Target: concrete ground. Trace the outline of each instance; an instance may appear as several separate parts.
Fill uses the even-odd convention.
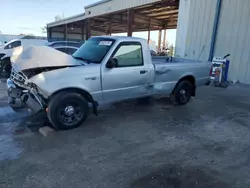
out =
[[[22,113],[17,115],[7,107],[5,94],[0,95],[0,156],[0,187],[21,188],[63,187],[86,188],[121,188],[125,187],[136,188],[233,188],[250,188],[250,125],[249,121],[250,115],[250,88],[243,86],[231,86],[226,89],[207,87],[200,88],[197,93],[197,97],[185,106],[177,107],[171,106],[168,100],[164,99],[153,100],[151,104],[139,104],[135,101],[129,101],[113,105],[99,111],[99,116],[90,115],[84,126],[73,130],[57,132],[49,137],[42,137],[37,131],[36,127],[42,124],[42,120],[31,120],[24,117],[28,114]]]

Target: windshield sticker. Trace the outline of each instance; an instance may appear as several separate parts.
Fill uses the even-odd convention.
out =
[[[112,43],[112,41],[100,41],[99,45],[110,46]]]

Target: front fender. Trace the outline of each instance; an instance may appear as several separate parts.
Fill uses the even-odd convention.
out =
[[[41,73],[37,75],[28,80],[29,83],[34,83],[38,88],[38,89],[45,98],[47,98],[54,93],[65,88],[78,88],[86,91],[90,93],[90,91],[88,87],[83,83],[79,84],[79,82],[69,82],[69,80],[65,79],[61,79],[57,78],[51,79],[45,77],[47,76],[43,73]]]
[[[52,71],[46,72],[41,73],[35,76],[34,76],[27,81],[29,83],[33,83],[37,86],[38,90],[38,91],[43,97],[47,99],[48,98],[54,93],[61,90],[68,88],[74,88],[83,90],[87,92],[97,101],[101,100],[102,95],[100,81],[100,77],[96,76],[96,80],[90,80],[86,79],[92,75],[89,75],[78,74],[77,69],[73,69],[77,71],[66,71],[71,69],[73,68],[63,68],[65,69],[60,69]]]
[[[180,80],[186,77],[190,76],[194,78],[195,78],[194,74],[191,72],[187,72],[183,74],[179,77],[178,81],[179,80]]]

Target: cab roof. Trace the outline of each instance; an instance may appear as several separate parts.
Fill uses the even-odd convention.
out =
[[[132,41],[130,40],[134,41],[143,42],[141,41],[145,42],[146,40],[142,38],[136,37],[121,36],[95,36],[90,38],[98,38],[111,39],[121,41]]]

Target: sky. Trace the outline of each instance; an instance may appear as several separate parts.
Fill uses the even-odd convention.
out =
[[[45,26],[48,22],[53,22],[56,15],[64,15],[64,17],[68,17],[83,13],[85,6],[99,1],[100,0],[65,0],[67,1],[59,0],[5,0],[4,3],[1,3],[1,12],[2,18],[4,14],[4,19],[0,19],[0,31],[5,34],[32,34],[40,36],[47,34],[43,34],[41,28]],[[167,30],[167,38],[170,44],[175,44],[175,30]],[[140,33],[135,33],[132,35],[143,38],[147,38],[147,32],[142,32]],[[151,32],[151,40],[158,41],[158,32]]]

